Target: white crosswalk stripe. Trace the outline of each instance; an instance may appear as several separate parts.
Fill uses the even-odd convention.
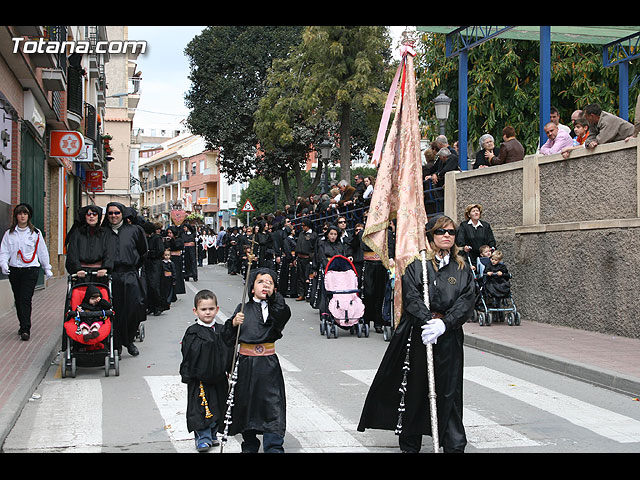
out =
[[[599,435],[621,443],[640,442],[640,422],[633,419],[542,387],[518,378],[501,373],[485,367],[467,367],[465,371],[465,378],[476,383],[560,417],[576,425],[590,430]]]
[[[534,446],[539,446],[540,443],[526,438],[525,436],[510,428],[501,425],[493,421],[466,407],[463,407],[463,416],[467,438],[468,442],[476,448],[484,449],[493,448],[508,448]],[[343,372],[364,383],[370,387],[376,373],[375,369],[369,370],[345,370]]]

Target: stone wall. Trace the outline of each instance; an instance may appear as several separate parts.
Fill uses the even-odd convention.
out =
[[[505,262],[513,275],[512,294],[523,321],[536,321],[640,339],[640,200],[639,150],[637,138],[627,141],[598,146],[593,150],[575,150],[567,160],[558,155],[543,156],[529,155],[521,162],[470,171],[447,173],[445,187],[445,213],[459,222],[464,220],[464,208],[471,203],[482,203],[484,212],[481,220],[491,223],[498,246],[505,254]]]

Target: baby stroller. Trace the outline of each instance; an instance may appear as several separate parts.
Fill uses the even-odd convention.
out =
[[[93,367],[104,366],[105,376],[109,376],[111,367],[115,370],[115,375],[119,376],[119,359],[113,345],[113,336],[112,319],[114,315],[113,310],[91,311],[78,312],[77,308],[82,302],[88,286],[93,285],[99,289],[103,299],[111,302],[111,276],[97,277],[96,272],[88,272],[84,280],[74,275],[68,275],[68,282],[63,327],[61,352],[63,356],[61,363],[61,377],[66,378],[68,370],[75,379],[77,366],[86,367]],[[88,323],[94,322],[97,318],[103,322],[98,331],[97,337],[86,340],[79,331],[78,324],[84,320]]]
[[[497,283],[493,281],[485,274],[476,278],[478,289],[478,300],[476,304],[476,315],[479,326],[488,325],[496,321],[503,321],[506,319],[509,326],[520,325],[520,315],[513,300],[509,281],[512,277],[511,274]]]
[[[363,323],[364,305],[359,296],[358,279],[357,272],[352,262],[342,255],[336,255],[330,259],[325,269],[324,276],[325,299],[324,303],[327,311],[321,308],[320,334],[325,334],[328,339],[332,336],[338,338],[338,327],[356,333],[359,339],[363,335],[369,337],[369,326]]]

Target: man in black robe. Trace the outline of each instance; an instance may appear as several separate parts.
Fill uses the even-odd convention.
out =
[[[303,301],[308,293],[310,282],[309,276],[311,273],[311,269],[313,257],[315,255],[318,238],[316,233],[312,229],[312,221],[306,217],[302,219],[302,230],[299,235],[295,247],[296,257],[297,285],[298,291],[298,297],[295,301]]]
[[[164,254],[164,243],[161,236],[156,232],[157,228],[152,222],[147,222],[143,226],[147,237],[148,251],[143,265],[144,277],[146,282],[147,300],[147,313],[156,316],[160,315],[164,311],[169,309],[168,303],[161,290],[161,286],[163,274],[163,266],[162,262]]]
[[[107,230],[110,248],[114,257],[114,266],[112,276],[112,302],[115,313],[114,326],[114,347],[120,354],[123,344],[131,355],[136,356],[140,353],[134,343],[134,339],[140,324],[146,317],[145,299],[144,288],[138,272],[144,261],[148,248],[144,232],[141,227],[124,221],[125,207],[117,202],[109,202],[106,208],[106,216],[102,226]]]
[[[196,232],[195,227],[188,224],[183,224],[182,228],[181,237],[184,242],[184,263],[183,268],[184,276],[184,280],[188,281],[190,277],[194,281],[198,281],[198,269],[196,249]]]

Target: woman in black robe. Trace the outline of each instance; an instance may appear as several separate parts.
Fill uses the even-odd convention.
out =
[[[167,229],[167,237],[165,241],[165,248],[170,250],[171,258],[175,268],[174,287],[174,294],[177,295],[186,293],[186,289],[183,274],[183,256],[184,242],[179,233],[178,227],[174,226],[169,226]]]
[[[69,274],[77,274],[81,277],[85,276],[87,271],[96,271],[96,276],[101,277],[113,270],[113,255],[108,246],[108,238],[105,234],[106,230],[100,225],[102,218],[102,208],[95,205],[89,205],[79,209],[76,220],[67,235],[65,242],[67,253],[65,267]]]
[[[314,295],[311,300],[311,306],[319,309],[320,315],[328,315],[328,301],[326,291],[324,284],[325,269],[330,259],[337,255],[346,256],[346,245],[339,240],[340,229],[332,224],[328,228],[324,239],[318,242],[317,248],[312,263],[312,270],[314,277],[315,288],[312,290]]]
[[[483,212],[483,208],[481,204],[469,204],[465,210],[465,221],[460,224],[456,238],[456,243],[461,249],[463,253],[469,257],[467,261],[470,261],[472,266],[475,267],[480,254],[479,249],[482,245],[487,245],[494,249],[496,248],[496,241],[490,224],[485,220],[480,221]]]
[[[444,452],[463,452],[466,445],[466,437],[462,421],[463,379],[463,336],[462,325],[472,316],[476,293],[474,278],[469,266],[458,256],[455,244],[455,224],[450,218],[442,216],[430,220],[427,226],[427,235],[431,248],[427,255],[430,309],[424,303],[422,261],[416,260],[408,265],[402,278],[402,317],[386,351],[370,388],[357,429],[362,432],[367,428],[399,431],[399,445],[403,452],[419,452],[423,435],[432,435],[428,391],[426,344],[433,343],[438,432]],[[405,409],[399,416],[399,408],[402,398],[401,389],[409,339],[409,368],[404,399]],[[438,331],[426,339],[434,330]]]
[[[160,315],[164,311],[170,309],[166,299],[162,293],[162,288],[163,266],[162,262],[165,248],[162,238],[156,231],[158,228],[155,224],[148,222],[143,225],[147,238],[148,246],[148,252],[145,258],[143,266],[144,276],[146,282],[147,300],[147,313],[156,316]]]
[[[257,452],[260,443],[255,437],[256,433],[263,434],[264,451],[281,452],[286,428],[286,401],[284,380],[274,343],[284,336],[282,332],[291,315],[290,309],[285,302],[283,296],[274,289],[276,278],[275,272],[270,269],[260,268],[251,271],[249,282],[251,294],[243,309],[244,320],[240,327],[233,326],[233,319],[240,313],[241,305],[237,307],[233,315],[226,321],[221,332],[222,338],[229,347],[234,345],[239,327],[239,353],[237,357],[237,381],[234,392],[234,404],[230,412],[232,421],[229,427],[229,435],[243,434],[243,452]],[[262,300],[265,301],[266,310],[264,319]],[[269,277],[271,285],[266,284]]]
[[[114,265],[112,277],[112,302],[115,313],[114,326],[114,347],[120,354],[123,344],[131,355],[136,356],[140,353],[133,343],[140,323],[146,319],[145,296],[145,289],[139,273],[148,249],[146,238],[143,229],[138,225],[125,221],[125,207],[117,202],[109,202],[106,208],[107,216],[101,226],[106,230],[109,241],[109,247],[114,254]]]

